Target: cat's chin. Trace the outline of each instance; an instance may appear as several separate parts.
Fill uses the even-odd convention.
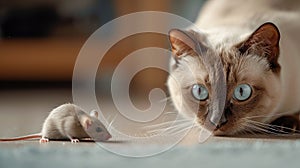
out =
[[[215,130],[211,133],[215,136],[234,136],[238,135],[238,130],[231,130],[225,129],[227,130],[221,129],[217,129]]]
[[[198,123],[200,127],[201,128],[207,131],[208,133],[209,131],[211,135],[216,136],[232,136],[234,135],[239,131],[237,130],[233,127],[229,125],[221,126],[223,127],[218,128],[210,123],[202,124],[200,122]]]
[[[210,132],[211,135],[216,136],[231,136],[235,134],[237,132],[235,131],[234,131],[228,127],[224,128],[226,127],[217,128],[213,125],[207,124],[204,126],[201,124],[199,124],[202,129],[206,130],[206,132]]]
[[[219,130],[215,130],[214,132],[213,130],[213,135],[216,136],[230,136],[231,134],[227,132]]]

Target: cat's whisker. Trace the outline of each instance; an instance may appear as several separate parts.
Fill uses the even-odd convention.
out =
[[[173,136],[185,131],[193,128],[194,126],[195,128],[194,124],[193,126],[190,126],[177,131],[169,135]]]
[[[274,125],[260,122],[251,120],[249,120],[247,121],[253,122],[257,124],[259,124],[263,126],[265,126],[269,128],[271,127],[274,128],[272,127],[279,128],[293,131],[297,131],[298,130],[294,130],[294,129],[282,126]],[[279,131],[281,130],[276,130]],[[286,133],[288,132],[283,132]]]
[[[267,128],[261,127],[253,124],[249,124],[247,125],[243,125],[245,126],[249,128],[250,128],[251,132],[253,130],[254,131],[258,131],[259,133],[263,133],[266,134],[264,133],[275,135],[280,135],[278,133],[274,132],[271,131],[266,129]]]
[[[167,97],[158,101],[161,102],[166,102],[172,99],[170,98],[172,97]]]
[[[242,121],[247,121],[245,122],[251,124],[252,128],[256,130],[257,131],[259,130],[264,132],[265,133],[281,136],[291,136],[291,133],[296,136],[300,134],[300,131],[295,129],[296,128],[292,128],[276,125],[270,124],[256,121],[252,120],[249,119],[249,117],[247,118],[243,118]]]
[[[171,125],[175,125],[179,123],[184,123],[193,122],[193,120],[189,119],[181,119],[179,120],[174,120],[161,123],[150,125],[143,126],[144,129],[150,128],[154,128],[167,126],[173,124]]]
[[[169,130],[175,128],[181,127],[186,125],[186,123],[182,123],[180,124],[170,125],[162,127],[157,128],[157,129],[148,130],[147,132],[159,132]]]
[[[192,129],[192,128],[196,126],[194,125],[190,126],[184,126],[180,127],[180,129],[173,130],[175,129],[171,130],[171,129],[160,133],[163,133],[169,136],[175,136],[182,132],[184,132],[184,131]]]
[[[271,130],[270,129],[267,125],[263,125],[262,123],[250,120],[249,120],[246,122],[252,125],[250,126],[255,126],[256,128],[259,127],[260,129],[264,129],[265,131],[263,132],[268,131],[268,134],[269,132],[270,134],[272,129],[272,131],[277,131],[275,129],[271,128]],[[273,132],[271,133],[273,134]]]
[[[165,132],[172,131],[184,128],[187,126],[188,126],[193,123],[182,123],[180,124],[175,125],[165,128],[163,128],[152,130],[147,131],[147,133],[156,133]]]
[[[181,122],[183,123],[178,123],[167,125],[163,125],[157,128],[160,129],[168,129],[181,126],[182,125],[189,124],[189,122]]]
[[[284,131],[281,129],[290,130],[292,132],[294,133],[292,134],[299,133],[300,133],[300,131],[296,130],[297,129],[281,126],[269,124],[268,127],[268,128],[273,130],[276,131],[280,132],[281,133],[288,134],[291,132]]]
[[[257,133],[253,131],[251,129],[249,130],[245,131],[247,130],[243,130],[244,135],[247,135],[250,131],[250,134],[255,135],[257,135]],[[248,132],[247,133],[247,131],[248,131]]]
[[[272,133],[275,133],[279,135],[282,134],[288,134],[290,133],[281,129],[284,129],[294,131],[296,130],[293,130],[293,129],[286,127],[280,126],[269,124],[259,122],[251,120],[248,120],[247,122],[258,127],[263,128],[266,130],[271,131],[275,131]],[[300,133],[299,131],[297,131],[295,132]],[[278,128],[280,129],[275,129]]]
[[[287,114],[291,114],[291,112],[285,112],[283,113],[278,114],[266,115],[259,115],[253,116],[243,117],[246,119],[261,118],[266,118],[280,116]]]
[[[175,137],[173,136],[178,136],[178,134],[182,133],[180,132],[188,131],[188,130],[193,128],[194,127],[196,126],[194,125],[190,126],[181,126],[180,129],[176,130],[177,131],[172,130],[168,131],[164,131],[155,133],[149,134],[146,133],[146,136],[168,136],[168,137],[170,136]]]
[[[247,126],[249,125],[243,124],[241,124],[241,126],[245,127],[238,132],[238,133],[242,135],[246,135],[250,133],[250,134],[255,135],[257,134],[250,129],[248,130],[244,130],[250,127]]]
[[[176,114],[177,114],[179,113],[175,111],[173,112],[169,111],[171,112],[164,112],[163,115]]]
[[[166,128],[165,131],[173,132],[177,130],[179,130],[185,127],[189,127],[194,125],[192,124],[191,126],[191,123],[187,123],[185,124],[181,124],[181,126],[177,127],[175,126]]]
[[[252,128],[254,129],[254,131],[258,131],[257,128],[261,128],[259,129],[260,131],[261,133],[261,129],[263,129],[267,131],[270,131],[266,129],[268,128],[268,127],[261,125],[258,123],[253,122],[250,120],[249,120],[245,123],[240,123],[243,125],[249,128]],[[246,131],[252,131],[251,129],[249,130]]]

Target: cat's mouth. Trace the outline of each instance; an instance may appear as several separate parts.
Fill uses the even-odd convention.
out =
[[[213,135],[218,136],[222,136],[229,135],[225,130],[217,129],[215,129],[212,133]]]
[[[199,124],[203,126],[201,127],[204,127],[204,129],[210,132],[211,132],[212,135],[217,136],[222,136],[231,135],[236,131],[232,131],[232,127],[228,123],[220,126],[216,126],[210,123],[207,123],[203,124]]]
[[[206,132],[211,135],[216,136],[228,136],[232,134],[228,133],[229,132],[223,129],[217,128],[213,129],[215,130],[211,130],[211,129],[206,127],[202,127],[203,131]]]

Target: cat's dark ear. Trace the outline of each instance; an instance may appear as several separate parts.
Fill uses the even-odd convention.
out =
[[[280,67],[278,63],[279,51],[279,47],[280,33],[277,27],[273,24],[274,23],[268,22],[262,25],[258,28],[249,36],[247,40],[238,45],[238,48],[241,53],[241,54],[248,53],[253,53],[261,56],[266,57],[270,64],[271,69],[274,70],[278,69]]]
[[[183,57],[183,54],[195,52],[196,54],[197,42],[191,35],[190,36],[187,32],[177,29],[171,29],[169,32],[169,39],[171,46],[171,50],[174,57],[177,61],[182,55]]]

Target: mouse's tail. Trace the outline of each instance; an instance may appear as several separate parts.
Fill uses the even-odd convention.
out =
[[[34,139],[38,139],[42,138],[42,137],[41,133],[37,133],[37,134],[26,135],[24,136],[9,138],[0,138],[0,142],[3,141],[16,141],[25,140]]]

